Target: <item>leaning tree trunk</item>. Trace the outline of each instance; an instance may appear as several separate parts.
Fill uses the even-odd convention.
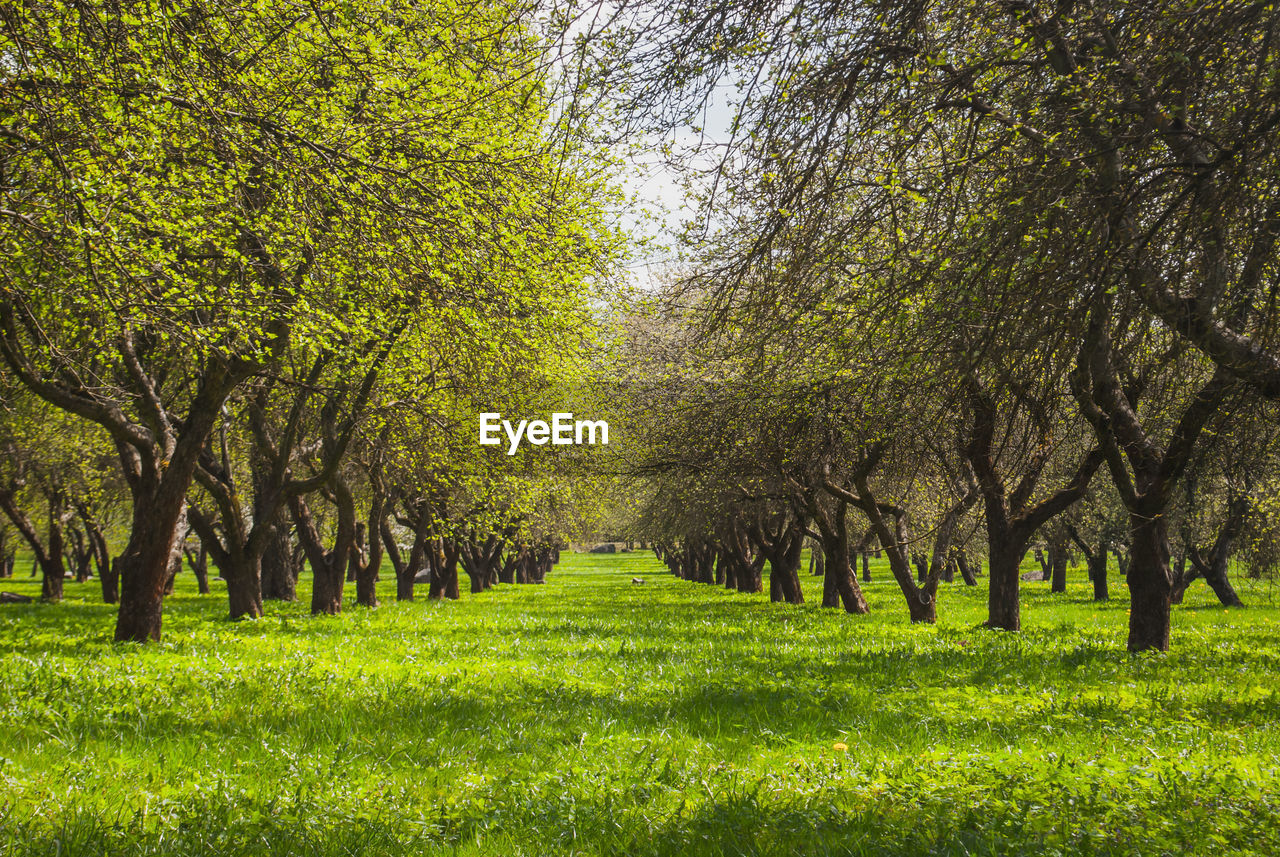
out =
[[[1203,577],[1223,605],[1229,607],[1244,607],[1229,578],[1229,559],[1234,542],[1242,526],[1248,510],[1247,498],[1239,497],[1232,500],[1228,515],[1206,557],[1193,544],[1188,544],[1188,554],[1197,573]],[[1177,592],[1179,600],[1182,592]]]
[[[16,488],[0,490],[0,505],[32,550],[33,557],[32,576],[42,573],[42,600],[60,601],[62,597],[62,583],[65,574],[60,531],[55,544],[54,527],[50,526],[50,537],[48,547],[40,539],[33,522],[16,503]],[[55,516],[54,505],[51,500],[50,511],[51,524]]]
[[[1229,607],[1245,607],[1231,583],[1228,574],[1228,561],[1225,556],[1220,560],[1210,561],[1202,572],[1207,583],[1214,592],[1222,605]]]
[[[936,624],[936,578],[930,578],[923,587],[916,586],[907,547],[909,543],[905,529],[905,516],[901,510],[886,506],[895,519],[892,529],[879,502],[870,488],[866,477],[876,459],[864,463],[864,469],[855,477],[856,494],[842,489],[828,481],[823,484],[829,492],[860,509],[867,518],[873,531],[888,559],[890,570],[903,595],[908,607],[909,618],[912,623]]]

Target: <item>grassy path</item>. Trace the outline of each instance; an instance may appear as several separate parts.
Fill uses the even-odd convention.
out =
[[[1026,584],[1024,634],[982,632],[985,588],[945,587],[938,627],[911,627],[883,568],[868,591],[874,613],[860,619],[808,605],[799,608],[674,580],[648,554],[568,556],[544,587],[510,587],[448,603],[387,604],[314,621],[302,604],[274,606],[256,623],[228,623],[223,596],[195,596],[188,574],[166,610],[166,643],[147,649],[110,644],[111,614],[91,585],[70,584],[64,605],[0,606],[0,854],[529,854],[1163,854],[1280,853],[1280,609],[1274,588],[1242,581],[1246,611],[1224,611],[1200,584],[1176,612],[1173,653],[1132,658],[1122,652],[1125,599],[1095,608],[1079,571],[1066,596],[1049,596],[1046,584]],[[0,580],[0,589],[32,593],[35,581]]]

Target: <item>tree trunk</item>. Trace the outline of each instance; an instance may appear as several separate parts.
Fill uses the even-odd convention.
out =
[[[781,574],[783,595],[788,604],[804,604],[804,597],[800,578],[801,558],[804,538],[798,527],[780,555],[780,566],[771,564],[771,577],[777,574]]]
[[[843,521],[835,520],[829,530],[823,529],[822,549],[825,561],[824,592],[823,607],[837,607],[843,605],[848,614],[867,614],[870,608],[858,583],[850,559],[847,531],[842,533]],[[844,517],[844,508],[837,508],[836,516]]]
[[[354,543],[355,526],[354,515],[354,499],[345,481],[335,476],[330,484],[338,516],[333,549],[325,549],[308,506],[301,497],[293,496],[290,500],[296,530],[312,569],[313,583],[311,606],[311,615],[336,615],[341,613],[347,569]]]
[[[313,588],[311,603],[311,615],[338,615],[342,612],[343,595],[346,579],[347,557],[340,556],[333,552],[329,552],[321,563],[312,562]]]
[[[1020,631],[1020,585],[1019,571],[1021,559],[1025,553],[1025,544],[1002,544],[994,543],[989,545],[989,582],[987,627],[1010,631]]]
[[[929,564],[928,555],[921,553],[916,553],[911,556],[911,561],[916,570],[916,580],[917,584],[922,584],[929,578]]]
[[[1049,544],[1049,575],[1051,583],[1050,593],[1065,593],[1069,558],[1069,553],[1065,538],[1060,534],[1056,534]]]
[[[840,606],[840,596],[837,584],[837,572],[835,563],[824,563],[823,591],[822,608],[835,608]]]
[[[261,554],[253,551],[245,527],[247,522],[240,516],[224,516],[222,520],[225,539],[219,537],[212,517],[206,515],[199,507],[193,506],[188,510],[188,519],[200,539],[202,551],[211,557],[227,587],[229,619],[235,620],[260,618],[263,614]]]
[[[299,571],[290,538],[291,523],[286,509],[283,505],[274,512],[272,523],[273,531],[263,547],[260,563],[261,595],[263,599],[290,602],[297,600],[296,585]]]
[[[176,583],[176,579],[182,568],[182,559],[181,552],[177,551],[170,559],[169,568],[164,588],[164,595],[167,597],[173,594]]]
[[[1097,554],[1089,557],[1087,561],[1089,576],[1093,586],[1093,601],[1109,601],[1109,595],[1107,572],[1107,553],[1105,545],[1101,545]]]
[[[1067,588],[1068,557],[1065,552],[1051,554],[1050,593],[1065,593]]]
[[[62,600],[64,592],[64,583],[65,577],[64,573],[56,571],[52,573],[48,568],[42,568],[41,596],[40,601],[50,603],[56,603]]]
[[[161,636],[164,589],[168,581],[171,559],[184,497],[169,494],[164,496],[141,496],[134,504],[130,539],[116,563],[120,580],[120,596],[115,636],[116,642],[159,642]]]
[[[380,533],[385,551],[392,564],[396,580],[396,595],[397,601],[412,601],[414,597],[414,578],[416,574],[409,574],[409,562],[401,553],[400,548],[395,539],[389,516],[384,518],[380,526]]]
[[[1105,537],[1100,536],[1096,551],[1091,548],[1089,544],[1079,533],[1073,525],[1067,523],[1065,530],[1069,536],[1083,552],[1086,558],[1088,576],[1093,586],[1095,601],[1109,601],[1107,574],[1108,545]]]
[[[1227,559],[1225,557],[1219,562],[1211,562],[1203,573],[1208,584],[1218,598],[1221,604],[1227,607],[1245,607],[1229,580]]]
[[[24,511],[16,503],[16,489],[0,490],[0,506],[31,548],[33,555],[32,577],[38,572],[42,574],[42,600],[60,601],[62,597],[62,583],[65,573],[59,528],[57,541],[54,545],[54,527],[50,532],[50,541],[48,546],[39,538],[34,524]],[[50,500],[50,522],[55,518],[54,501]]]
[[[72,543],[71,551],[74,562],[74,575],[76,582],[81,583],[86,582],[92,575],[93,548],[87,536],[83,534],[78,527],[72,526],[67,530],[72,538]]]
[[[1131,605],[1129,622],[1128,651],[1133,652],[1151,650],[1168,651],[1170,643],[1170,620],[1172,585],[1172,575],[1169,565],[1170,552],[1167,531],[1167,517],[1163,514],[1150,515],[1133,512],[1130,516],[1130,561],[1128,579]]]
[[[447,598],[455,601],[460,597],[457,570],[461,548],[456,539],[441,539],[442,544],[434,550],[432,581],[429,590],[429,599]]]
[[[823,482],[826,490],[860,509],[867,518],[875,535],[888,559],[891,572],[907,603],[910,622],[936,624],[936,578],[930,577],[924,587],[918,587],[913,579],[908,550],[909,540],[906,535],[905,511],[879,502],[870,488],[867,476],[881,457],[878,452],[862,463],[855,475],[856,493],[852,493],[829,482]],[[885,517],[886,512],[893,516],[893,528]]]
[[[361,561],[354,553],[351,558],[351,562],[354,567],[354,571],[356,586],[356,604],[367,607],[378,607],[379,603],[376,594],[377,570],[371,563]]]
[[[110,561],[107,571],[100,574],[100,579],[103,601],[107,604],[117,604],[119,599],[119,583],[120,571],[118,558]]]
[[[199,594],[210,594],[210,589],[208,579],[208,555],[206,547],[201,540],[198,550],[193,553],[188,553],[187,557],[197,581]]]
[[[1174,603],[1179,603],[1186,587],[1195,576],[1202,576],[1223,605],[1229,607],[1240,607],[1244,606],[1229,580],[1229,559],[1234,542],[1243,524],[1249,508],[1247,497],[1232,497],[1227,517],[1206,557],[1188,538],[1186,548],[1194,569],[1194,573],[1179,576],[1175,583]]]
[[[966,551],[957,551],[956,560],[957,567],[960,572],[963,582],[968,586],[977,586],[977,579],[971,566]]]
[[[42,587],[41,602],[60,602],[63,597],[64,582],[66,573],[64,563],[64,543],[63,536],[64,510],[61,492],[55,491],[48,496],[48,563],[42,563]]]
[[[381,530],[387,518],[386,495],[380,470],[372,470],[371,475],[372,495],[368,522],[357,524],[356,537],[350,560],[355,567],[357,594],[357,604],[371,608],[379,606],[376,590],[382,560],[383,546]],[[368,538],[367,544],[365,540],[366,533]]]
[[[220,567],[221,573],[227,585],[229,612],[230,618],[235,620],[260,618],[263,614],[263,603],[261,585],[261,558],[241,554],[231,567]]]

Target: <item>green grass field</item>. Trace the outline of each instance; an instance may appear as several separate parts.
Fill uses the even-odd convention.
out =
[[[944,586],[937,627],[912,627],[884,568],[869,589],[870,617],[782,604],[672,579],[648,553],[601,557],[568,554],[544,587],[507,587],[452,603],[395,604],[388,586],[381,609],[312,620],[303,603],[271,606],[261,622],[229,623],[223,591],[198,597],[189,574],[166,606],[165,643],[147,648],[110,644],[114,610],[99,603],[96,584],[69,584],[63,605],[0,606],[0,854],[304,855],[459,854],[477,855],[1168,854],[1280,854],[1280,681],[1280,595],[1272,584],[1238,581],[1248,610],[1225,611],[1200,582],[1176,613],[1172,653],[1131,657],[1123,650],[1127,594],[1117,578],[1115,601],[1097,608],[1080,571],[1066,596],[1050,596],[1047,583],[1025,583],[1023,634],[984,632],[985,587]],[[0,580],[0,589],[38,594],[38,581]]]

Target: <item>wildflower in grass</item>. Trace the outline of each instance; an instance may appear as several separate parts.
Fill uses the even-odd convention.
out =
[[[841,742],[837,742],[833,744],[833,749],[838,752],[846,752],[848,749],[847,744]]]

